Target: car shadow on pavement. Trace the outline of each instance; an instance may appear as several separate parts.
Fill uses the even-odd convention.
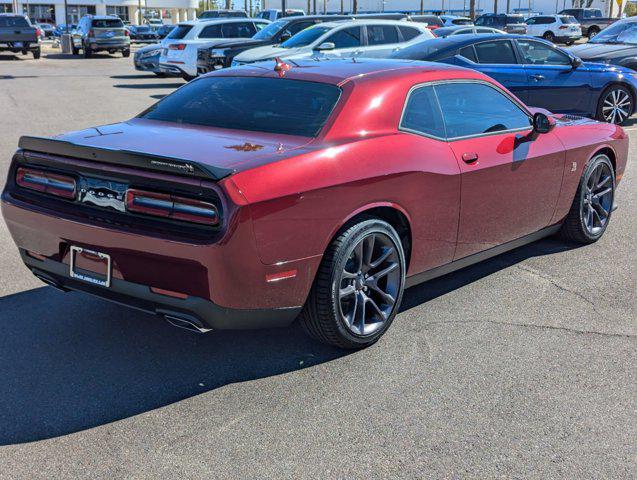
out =
[[[517,264],[529,258],[554,254],[582,247],[584,245],[568,242],[554,237],[550,237],[545,239],[523,246],[474,265],[427,282],[410,288],[405,291],[400,311],[405,311],[470,284],[494,273]]]
[[[51,53],[44,55],[43,54],[44,58],[54,60],[74,60],[81,59],[89,61],[110,58],[122,58],[121,55],[115,54],[110,54],[102,52],[96,52],[98,53],[93,53],[91,57],[86,58],[81,54],[76,55],[68,53]]]
[[[0,298],[0,366],[0,445],[16,444],[56,437],[105,424],[165,406],[226,385],[286,373],[333,360],[351,353],[323,345],[308,338],[297,324],[287,328],[256,331],[223,331],[200,335],[176,329],[157,317],[78,293],[62,293],[50,287],[42,287]],[[552,254],[576,247],[553,239],[549,239],[526,246],[457,272],[409,289],[405,292],[402,309],[404,311],[469,284],[495,272],[518,263],[530,257]]]
[[[50,287],[42,287],[0,298],[0,319],[3,329],[0,340],[0,445],[25,443],[59,436],[109,423],[155,409],[230,384],[282,374],[336,359],[350,353],[315,342],[307,337],[296,324],[287,328],[256,331],[213,332],[202,335],[172,327],[158,317],[78,293],[62,293]]]

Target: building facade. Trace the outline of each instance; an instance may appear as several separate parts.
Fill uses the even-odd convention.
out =
[[[136,0],[67,0],[67,7],[68,23],[75,24],[83,16],[87,14],[102,15],[117,15],[124,20],[134,24],[139,24],[140,1]],[[34,22],[42,22],[60,24],[65,24],[65,7],[64,0],[48,0],[30,1],[0,0],[0,13],[17,11],[25,14]],[[165,23],[176,23],[181,21],[192,20],[196,19],[197,0],[141,0],[142,18],[162,18]]]

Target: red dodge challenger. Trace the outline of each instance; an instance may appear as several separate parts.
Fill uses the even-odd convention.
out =
[[[491,78],[477,72],[450,66],[397,60],[310,60],[287,64],[280,61],[218,71],[187,84],[131,120],[49,138],[21,137],[1,200],[4,218],[27,267],[43,281],[62,290],[79,290],[159,315],[176,325],[199,331],[288,325],[298,317],[309,335],[345,349],[371,345],[387,330],[399,308],[404,288],[447,273],[557,232],[572,242],[592,243],[604,235],[614,207],[614,191],[626,167],[628,139],[621,127],[529,108]]]

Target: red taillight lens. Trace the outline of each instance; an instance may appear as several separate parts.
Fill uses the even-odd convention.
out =
[[[128,211],[189,222],[210,225],[217,225],[219,222],[219,216],[217,208],[214,204],[198,200],[166,194],[145,191],[133,189],[128,189],[126,195],[126,207]]]
[[[186,48],[186,44],[170,44],[168,47],[169,50],[183,50]]]
[[[16,178],[16,183],[21,187],[54,195],[70,199],[74,199],[76,194],[76,182],[74,178],[69,176],[28,168],[21,167],[17,169]]]
[[[126,37],[130,36],[130,32],[129,31],[125,29],[124,32],[125,36],[128,36]]]
[[[41,29],[36,27],[36,37],[41,37],[42,33]]]

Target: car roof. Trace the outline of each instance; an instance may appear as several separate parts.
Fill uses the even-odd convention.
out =
[[[378,78],[391,78],[395,76],[404,77],[411,74],[417,75],[428,74],[439,77],[442,72],[450,78],[484,78],[484,75],[476,71],[456,66],[440,63],[398,59],[373,59],[369,58],[353,59],[327,59],[311,58],[294,61],[290,60],[286,61],[291,67],[284,75],[285,79],[321,82],[340,86],[350,81],[357,82],[363,79]],[[271,60],[244,65],[231,69],[218,70],[208,75],[235,76],[254,76],[278,78],[281,72],[275,71],[275,61]]]
[[[208,18],[204,19],[181,22],[177,25],[182,26],[190,26],[215,24],[228,23],[242,23],[248,21],[253,21],[259,23],[272,23],[265,19],[248,17],[217,17],[213,18]]]
[[[403,20],[379,19],[371,19],[358,17],[356,18],[346,19],[329,22],[324,22],[320,24],[322,26],[335,27],[350,23],[354,24],[375,25],[390,25],[403,26],[407,25],[412,26],[419,29],[426,29],[426,26],[424,24],[415,22],[410,22]]]

